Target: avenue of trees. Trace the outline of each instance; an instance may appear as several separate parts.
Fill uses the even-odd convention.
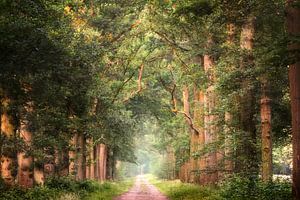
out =
[[[135,148],[154,149],[164,156],[156,158],[165,166],[164,177],[202,185],[214,185],[235,175],[244,178],[259,178],[266,183],[273,180],[273,149],[292,145],[292,187],[294,200],[300,198],[300,0],[242,0],[238,1],[222,0],[167,0],[163,1],[105,0],[0,0],[0,112],[1,116],[0,157],[1,184],[12,187],[17,185],[26,188],[43,185],[49,178],[67,176],[79,181],[88,179],[102,181],[113,180],[121,173],[122,163],[147,163],[147,153],[141,151],[135,156]]]

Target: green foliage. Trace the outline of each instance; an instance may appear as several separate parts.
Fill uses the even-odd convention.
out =
[[[198,17],[201,16],[211,14],[213,11],[212,5],[211,1],[203,0],[195,0],[193,1],[184,1],[183,5],[178,5],[176,9],[175,14],[180,15],[190,15]]]
[[[65,190],[74,192],[78,189],[79,189],[78,187],[80,183],[74,180],[69,177],[51,177],[46,180],[45,185],[46,187],[61,190]]]
[[[23,189],[18,187],[6,188],[1,189],[0,199],[7,200],[33,200],[37,199],[42,200],[49,200],[60,199],[60,197],[67,194],[72,197],[77,198],[82,198],[91,193],[101,189],[100,188],[100,184],[94,181],[88,181],[90,180],[82,181],[76,181],[68,177],[52,177],[46,180],[45,186],[38,186],[28,189]],[[106,189],[103,185],[104,188]]]
[[[95,1],[80,1],[76,0],[60,1],[42,0],[36,1],[0,0],[0,100],[6,97],[12,100],[8,113],[12,116],[16,132],[20,129],[20,121],[25,119],[30,121],[28,128],[34,135],[30,148],[21,142],[17,135],[12,138],[0,137],[1,155],[16,156],[17,150],[22,150],[35,158],[35,167],[42,167],[44,163],[54,162],[54,152],[66,152],[74,147],[69,147],[69,141],[76,132],[81,133],[87,138],[92,137],[96,143],[103,142],[109,147],[109,155],[118,161],[137,162],[140,166],[127,165],[136,173],[141,165],[148,171],[153,171],[162,178],[167,178],[170,170],[168,161],[163,161],[162,155],[169,147],[175,151],[177,169],[191,157],[189,131],[184,119],[175,109],[183,110],[182,93],[183,85],[203,90],[213,84],[218,99],[217,108],[209,112],[219,116],[221,122],[213,122],[218,125],[219,135],[213,137],[221,138],[224,131],[230,129],[232,140],[231,147],[234,151],[243,143],[258,149],[257,141],[259,129],[255,130],[256,138],[245,137],[245,132],[241,129],[240,114],[241,103],[239,99],[249,88],[253,93],[253,121],[259,128],[259,102],[261,94],[261,80],[266,77],[270,85],[269,95],[272,100],[272,128],[275,144],[280,146],[290,133],[290,114],[286,66],[288,62],[287,49],[288,38],[284,26],[284,12],[285,2],[280,0],[262,1],[247,0],[232,1],[210,0],[150,1],[123,0]],[[105,191],[110,191],[108,196],[124,191],[112,183],[106,183],[100,186],[92,182],[77,182],[67,178],[51,177],[46,183],[44,188],[38,187],[27,191],[15,188],[4,193],[6,199],[22,197],[40,199],[54,197],[55,192],[65,191],[82,195],[86,192],[100,191],[94,198],[107,198]],[[222,185],[221,195],[225,198],[244,198],[248,195],[258,198],[266,199],[273,194],[278,198],[288,197],[288,186],[280,183],[263,184],[256,180],[236,178]],[[242,25],[250,15],[257,16],[253,54],[240,48],[239,42]],[[177,190],[170,190],[170,195],[176,199],[185,198],[210,198],[208,190],[188,185],[176,185]],[[214,59],[216,80],[210,81],[211,72],[204,72],[203,55],[209,55]],[[236,28],[231,44],[226,44],[228,23],[234,24]],[[223,119],[226,112],[233,114],[233,121],[227,125]],[[215,145],[206,145],[203,151],[212,152],[221,146]],[[254,57],[254,63],[242,62],[247,57]],[[141,78],[141,91],[137,91],[137,78]],[[193,157],[200,157],[203,153],[197,151]],[[250,164],[257,161],[244,159],[245,163]],[[242,159],[244,155],[236,155],[235,160]],[[27,105],[32,105],[32,112],[26,109]],[[176,108],[172,104],[175,98],[178,104]],[[153,134],[153,138],[140,137]],[[119,174],[131,174],[125,170]],[[248,80],[247,85],[243,85],[244,80]],[[18,168],[14,167],[13,176]],[[141,66],[145,66],[141,75]],[[254,160],[260,156],[253,155]],[[195,103],[190,99],[191,106]],[[191,117],[194,111],[191,107]],[[163,162],[157,164],[157,159]]]
[[[220,194],[223,199],[238,200],[256,199],[261,200],[285,200],[292,199],[291,186],[290,182],[274,182],[264,183],[259,180],[254,178],[250,179],[238,177],[234,177],[225,181],[220,186]]]
[[[63,191],[60,191],[56,189],[52,189],[45,187],[33,187],[35,188],[24,190],[26,189],[16,188],[11,188],[5,191],[1,191],[0,198],[0,199],[7,200],[33,200],[37,199],[44,200],[49,200],[56,199],[61,195]]]

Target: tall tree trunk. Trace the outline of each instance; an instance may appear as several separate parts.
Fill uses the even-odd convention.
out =
[[[204,94],[204,106],[205,112],[204,121],[205,143],[205,145],[211,145],[216,139],[216,125],[213,123],[216,123],[216,117],[213,113],[215,110],[215,101],[216,103],[214,87],[213,85],[214,83],[214,63],[213,58],[209,55],[204,55],[204,70],[206,73],[209,79],[209,85],[207,89]],[[206,170],[208,171],[207,182],[206,184],[214,184],[218,181],[217,162],[217,157],[216,150],[212,150],[214,151],[209,152],[207,156],[206,165]],[[207,47],[211,47],[212,43],[212,39],[208,39],[208,42]]]
[[[262,81],[262,87],[261,108],[261,125],[262,149],[262,180],[265,182],[272,180],[272,147],[271,126],[271,104],[269,96],[269,84],[266,78],[265,77]]]
[[[78,158],[77,163],[78,161],[77,170],[77,180],[84,180],[85,178],[86,173],[85,171],[86,167],[85,160],[86,162],[85,151],[85,136],[83,134],[79,134],[77,139],[78,153]]]
[[[300,199],[300,62],[297,63],[297,64],[290,66],[289,72],[290,86],[291,103],[292,117],[292,133],[293,155],[293,193],[294,199]]]
[[[2,118],[3,112],[2,97],[3,99],[2,95],[2,91],[0,88],[0,96],[1,94],[0,98],[1,102],[0,103],[0,178],[2,181],[2,166],[1,168],[2,164],[3,148],[4,142],[4,134],[2,132]]]
[[[115,180],[116,176],[115,178],[116,166],[116,156],[113,154],[115,154],[113,150],[114,149],[108,148],[107,149],[107,161],[106,166],[107,164],[106,174],[106,178],[107,180],[111,180],[111,181]]]
[[[196,149],[197,153],[198,151],[199,157],[197,160],[197,164],[196,168],[197,174],[197,178],[196,182],[200,184],[205,184],[207,178],[207,174],[205,171],[205,163],[206,161],[202,152],[205,144],[204,122],[204,94],[202,90],[196,89],[195,88],[194,95],[195,95],[194,102],[195,100],[194,109],[194,116],[195,126],[196,128],[199,132],[196,139],[197,140],[196,145],[197,145]]]
[[[24,152],[19,152],[17,156],[18,160],[18,172],[17,176],[18,180],[18,184],[23,187],[28,188],[33,186],[33,172],[32,168],[33,162],[33,158],[30,156],[26,155],[26,151]],[[29,122],[26,118],[26,113],[22,119],[21,118],[20,129],[20,137],[24,142],[26,144],[27,148],[30,148],[32,139],[32,134],[29,130]],[[29,104],[25,106],[25,109],[27,114],[31,112],[32,112],[32,103],[27,103]]]
[[[8,113],[9,107],[11,102],[10,100],[6,98],[0,103],[2,103],[3,111],[1,117],[1,130],[2,138],[7,139],[12,138],[14,134],[14,127],[12,122],[12,118]],[[6,184],[11,185],[12,185],[14,181],[13,170],[12,172],[14,165],[13,167],[14,160],[12,155],[10,154],[14,152],[7,152],[7,150],[3,151],[2,150],[1,161],[1,176]]]
[[[225,112],[225,117],[224,115],[225,121],[225,126],[224,130],[225,134],[224,139],[225,146],[225,150],[224,154],[225,156],[224,167],[226,172],[228,173],[232,173],[233,169],[233,164],[232,160],[233,154],[233,147],[232,134],[231,130],[233,121],[233,115],[231,109],[233,105],[230,102],[231,106],[227,105],[229,106]],[[235,24],[231,23],[230,22],[227,26],[227,38],[226,42],[230,50],[234,47],[234,40],[236,36],[236,28]],[[237,69],[235,65],[231,64],[228,66],[228,70],[232,71]]]
[[[191,152],[191,157],[192,161],[191,166],[193,173],[192,182],[195,183],[199,183],[200,181],[199,179],[200,175],[200,170],[199,172],[200,165],[199,160],[201,159],[198,157],[194,158],[195,154],[198,154],[200,148],[199,147],[199,141],[201,126],[200,122],[201,120],[201,107],[199,97],[201,96],[199,95],[200,91],[196,88],[198,87],[194,86],[194,101],[193,105],[194,109],[194,116],[193,116],[195,127],[198,131],[199,129],[199,133],[193,132],[192,131],[191,142],[191,148],[190,146]]]
[[[63,152],[60,152],[60,167],[59,171],[60,169],[59,174],[61,176],[68,176],[68,171],[69,165],[68,167],[69,161],[68,152],[67,150],[69,149],[65,148],[61,151]]]
[[[293,185],[292,183],[293,191],[293,198],[296,200],[300,199],[300,54],[299,52],[300,48],[300,44],[296,42],[292,42],[289,46],[290,55],[295,56],[295,61],[291,62],[289,66],[289,72],[290,94],[291,101],[292,119],[292,133],[293,155]],[[294,5],[295,3],[299,4],[299,0],[288,0],[287,11],[287,30],[290,36],[294,36],[300,37],[300,9],[298,5]]]
[[[87,179],[91,179],[91,180],[95,179],[95,175],[94,170],[95,169],[94,162],[94,153],[93,140],[92,138],[88,138],[86,144],[87,142],[87,159],[86,164],[87,162],[86,167],[86,177]]]
[[[107,149],[105,144],[100,144],[99,153],[99,179],[102,183],[103,182],[106,180],[106,169],[107,153]]]
[[[167,148],[167,154],[168,166],[168,170],[169,176],[168,174],[168,179],[172,180],[175,179],[175,157],[174,150],[172,146],[168,145]]]
[[[44,176],[44,172],[42,168],[37,166],[34,166],[33,177],[34,175],[34,183],[37,185],[43,185],[45,180]],[[33,161],[36,162],[36,160]]]
[[[199,138],[198,136],[199,143],[199,152],[203,151],[203,150],[205,146],[205,138],[204,119],[205,114],[204,103],[205,105],[204,98],[204,93],[203,91],[199,91],[199,108],[200,106],[199,113]],[[207,174],[205,171],[206,167],[206,160],[204,155],[202,154],[199,161],[200,179],[199,178],[200,184],[206,184]]]
[[[242,135],[238,138],[240,139],[239,143],[238,152],[238,163],[234,166],[236,166],[236,171],[246,176],[258,173],[258,166],[256,144],[256,130],[254,118],[255,110],[255,105],[254,92],[252,86],[251,87],[252,81],[251,77],[246,76],[242,82],[242,87],[243,91],[240,97],[240,103],[241,101],[240,110],[241,127]],[[254,23],[255,19],[253,16],[249,16],[242,27],[240,41],[240,47],[245,53],[241,61],[241,68],[245,71],[254,64],[253,59],[253,53],[254,27]]]
[[[107,158],[107,168],[106,179],[109,180],[113,180],[112,176],[113,174],[113,158],[114,160],[113,156],[114,158],[113,152],[111,148],[107,148],[108,155]]]
[[[183,95],[183,108],[185,116],[186,122],[190,125],[189,129],[190,135],[190,156],[189,154],[190,159],[189,160],[191,169],[194,170],[195,165],[195,161],[193,157],[192,156],[195,151],[195,138],[196,132],[195,134],[192,128],[191,130],[192,119],[190,114],[190,110],[189,93],[189,88],[186,84],[185,86],[184,84],[182,93]],[[188,181],[193,182],[195,178],[194,173],[193,170],[192,172],[189,177],[188,179],[187,177]]]
[[[231,133],[230,128],[232,121],[232,114],[230,112],[226,112],[225,115],[225,163],[224,161],[225,166],[225,170],[227,173],[231,173],[233,170],[232,153],[233,153],[232,149],[233,149],[232,139],[230,133]]]
[[[97,144],[95,148],[95,157],[96,161],[95,168],[95,175],[97,180],[100,181],[100,173],[101,169],[100,162],[100,144]]]
[[[70,142],[69,159],[69,175],[76,177],[77,171],[77,155],[76,151],[77,147],[78,134],[76,132],[72,138],[71,138]]]

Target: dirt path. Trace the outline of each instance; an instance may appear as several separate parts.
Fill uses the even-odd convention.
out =
[[[137,176],[135,184],[129,191],[118,197],[113,200],[167,200],[169,199],[159,192],[159,191],[155,186],[149,183],[149,182],[144,176],[140,175],[141,176]]]

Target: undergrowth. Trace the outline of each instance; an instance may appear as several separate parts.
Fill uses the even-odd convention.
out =
[[[127,181],[112,183],[114,182],[107,182],[100,184],[99,182],[87,180],[85,181],[76,181],[70,178],[66,177],[54,177],[48,179],[44,186],[37,186],[29,189],[25,189],[18,187],[8,187],[3,184],[0,184],[0,200],[82,200],[80,199],[93,200],[93,199],[102,200],[100,199],[107,200],[112,199],[113,197],[118,195],[126,190],[131,186],[133,181]]]
[[[152,176],[148,175],[148,178],[152,184],[159,188],[160,191],[167,196],[171,200],[291,200],[292,198],[291,187],[291,183],[282,181],[277,181],[266,183],[264,183],[257,179],[249,179],[238,177],[233,177],[224,181],[217,186],[212,187],[206,186],[200,186],[192,184],[182,183],[178,180],[171,181],[167,181],[159,180]]]

